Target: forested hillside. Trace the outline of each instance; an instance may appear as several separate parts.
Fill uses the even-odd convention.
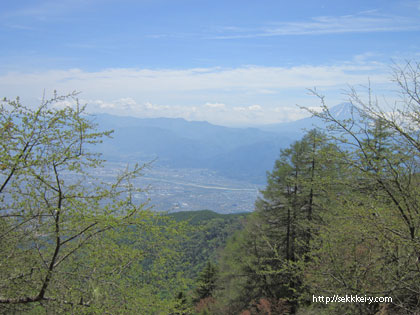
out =
[[[420,308],[420,240],[419,132],[420,103],[419,92],[419,64],[408,63],[406,67],[394,69],[394,78],[403,97],[404,107],[384,109],[369,93],[366,101],[353,89],[350,94],[352,119],[339,120],[325,105],[323,97],[315,93],[321,99],[322,111],[312,113],[330,125],[326,133],[315,130],[310,131],[301,139],[282,151],[273,169],[267,176],[267,184],[262,196],[256,203],[256,211],[249,216],[244,229],[230,239],[217,265],[211,298],[205,297],[196,306],[202,313],[223,314],[419,314]]]
[[[218,260],[222,250],[225,247],[228,240],[235,233],[243,228],[246,218],[250,213],[230,214],[219,214],[209,210],[178,212],[168,215],[178,222],[187,222],[189,227],[188,237],[181,246],[183,254],[183,261],[181,268],[190,279],[195,279],[204,268],[209,261],[214,263]]]
[[[18,100],[4,100],[1,105],[0,128],[1,143],[0,166],[0,312],[4,314],[191,314],[353,314],[420,314],[420,125],[420,63],[408,62],[405,66],[393,68],[393,79],[402,98],[392,106],[378,102],[369,87],[364,96],[355,90],[349,90],[350,104],[345,106],[346,116],[342,119],[339,112],[330,110],[323,96],[313,91],[321,104],[321,111],[309,111],[328,128],[308,130],[302,138],[281,151],[272,169],[267,172],[267,183],[255,203],[255,211],[249,214],[221,215],[208,210],[172,213],[151,212],[147,202],[140,202],[135,196],[144,194],[144,189],[133,184],[145,167],[137,165],[128,167],[113,178],[98,176],[105,165],[99,155],[90,151],[112,132],[98,132],[80,105],[59,109],[56,103],[76,96],[55,96],[36,109],[27,108]]]

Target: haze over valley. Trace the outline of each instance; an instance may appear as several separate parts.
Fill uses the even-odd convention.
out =
[[[0,0],[0,310],[0,314],[269,315],[330,315],[334,314],[395,315],[420,314],[420,13],[420,0],[302,0],[298,1],[196,0]]]
[[[266,181],[266,172],[272,168],[281,150],[300,138],[306,130],[325,126],[319,119],[309,117],[292,122],[261,126],[257,128],[234,128],[215,125],[202,121],[187,121],[183,119],[159,118],[144,119],[132,117],[124,117],[106,114],[97,114],[94,120],[101,130],[114,130],[112,137],[96,148],[108,162],[104,175],[116,174],[118,169],[124,168],[127,163],[152,163],[144,171],[144,175],[136,180],[136,185],[147,188],[147,195],[155,211],[184,211],[208,209],[221,213],[250,212],[254,210],[254,203],[259,194],[259,190],[264,188]],[[330,109],[339,119],[347,119],[351,116],[349,103],[342,103]]]

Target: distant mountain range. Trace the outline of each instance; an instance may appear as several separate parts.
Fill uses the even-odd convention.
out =
[[[265,183],[267,171],[271,170],[280,153],[280,149],[285,148],[295,141],[301,138],[305,129],[309,130],[315,127],[323,127],[324,123],[319,118],[306,118],[292,122],[267,125],[256,128],[233,128],[214,125],[203,121],[187,121],[183,119],[161,118],[140,118],[116,116],[105,114],[99,114],[94,118],[100,130],[114,129],[113,138],[105,140],[98,148],[104,155],[106,159],[113,161],[149,161],[157,158],[156,163],[173,168],[200,168],[214,170],[224,176],[259,184]],[[347,103],[342,103],[330,109],[337,118],[344,119],[351,118],[351,105]]]

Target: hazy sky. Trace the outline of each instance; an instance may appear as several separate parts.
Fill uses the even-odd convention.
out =
[[[61,95],[77,89],[81,101],[89,104],[89,111],[104,112],[143,117],[181,117],[191,120],[207,120],[214,123],[228,125],[248,125],[278,122],[296,119],[305,115],[294,105],[317,106],[319,101],[307,94],[307,89],[317,87],[327,98],[328,104],[333,105],[346,100],[342,92],[348,85],[367,84],[369,79],[380,96],[387,96],[389,89],[389,65],[408,59],[420,59],[420,1],[403,0],[399,1],[341,0],[320,1],[308,0],[283,1],[157,0],[58,0],[50,1],[24,0],[14,1],[0,0],[0,96],[14,97],[18,95],[26,102],[36,105],[45,90],[48,97],[55,88]]]

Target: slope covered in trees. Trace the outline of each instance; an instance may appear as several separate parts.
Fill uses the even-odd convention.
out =
[[[242,229],[245,219],[250,213],[228,214],[219,214],[209,210],[202,210],[200,211],[177,212],[167,215],[171,218],[175,219],[175,221],[187,223],[186,233],[186,237],[180,246],[182,253],[181,262],[179,269],[190,279],[196,279],[200,273],[205,267],[208,262],[216,262],[221,250],[225,247],[228,240],[236,231]]]
[[[152,313],[156,311],[169,312],[177,308],[177,300],[172,297],[172,292],[183,285],[173,268],[179,257],[179,245],[183,236],[183,227],[166,217],[157,215],[148,210],[147,204],[139,204],[131,197],[136,193],[142,193],[141,189],[133,185],[131,181],[142,173],[142,166],[127,167],[113,182],[103,182],[95,176],[102,166],[99,156],[89,151],[92,146],[100,142],[103,137],[109,136],[110,132],[97,132],[94,125],[83,115],[84,107],[57,109],[56,104],[75,95],[70,95],[45,101],[35,110],[22,105],[19,100],[3,100],[0,109],[0,135],[1,139],[0,162],[0,313],[79,313]]]
[[[369,89],[366,100],[354,90],[350,91],[351,108],[348,119],[341,119],[325,105],[324,97],[314,92],[320,99],[322,111],[312,113],[329,126],[325,131],[312,130],[282,151],[272,170],[267,173],[267,185],[255,205],[255,212],[248,215],[220,215],[207,211],[164,215],[151,213],[145,204],[136,204],[132,194],[143,192],[132,184],[132,179],[140,175],[142,167],[127,168],[114,182],[101,182],[95,175],[101,165],[99,157],[86,150],[110,134],[97,132],[84,115],[81,107],[60,109],[50,106],[64,99],[56,97],[35,110],[22,106],[19,101],[6,100],[1,104],[0,131],[1,140],[0,163],[0,312],[38,314],[50,313],[177,314],[418,314],[420,310],[420,193],[419,163],[420,159],[420,64],[414,62],[393,70],[401,98],[395,105],[386,107],[378,102]],[[333,298],[347,296],[370,297],[365,301],[333,302]],[[330,303],[322,303],[321,297],[330,298]]]
[[[329,125],[327,133],[310,132],[282,152],[273,169],[267,176],[267,187],[243,230],[230,240],[219,263],[218,289],[214,294],[214,301],[208,305],[208,311],[216,314],[417,314],[420,310],[420,231],[419,142],[420,103],[419,77],[420,67],[419,63],[408,63],[404,68],[394,68],[394,79],[400,90],[401,102],[390,108],[381,107],[369,90],[366,102],[354,89],[350,91],[353,118],[343,120],[337,119],[325,104],[324,97],[314,92],[321,100],[322,111],[312,113]],[[345,297],[349,295],[372,298],[371,302],[323,303],[313,297]],[[393,300],[383,300],[388,296]]]

